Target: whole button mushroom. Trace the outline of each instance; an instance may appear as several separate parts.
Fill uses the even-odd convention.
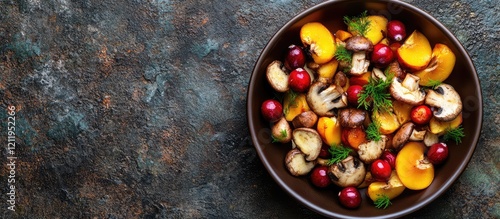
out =
[[[353,36],[346,40],[346,49],[353,51],[351,67],[350,74],[353,75],[360,75],[368,71],[368,68],[371,62],[367,58],[367,53],[373,50],[373,46],[372,42],[368,39],[362,36]]]

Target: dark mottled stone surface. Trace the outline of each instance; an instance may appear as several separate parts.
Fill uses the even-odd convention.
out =
[[[252,68],[267,40],[290,18],[301,11],[323,1],[295,1],[287,0],[265,1],[118,0],[112,1],[88,0],[1,0],[0,5],[0,105],[2,148],[7,146],[7,106],[13,105],[17,107],[16,122],[17,146],[15,150],[16,162],[16,212],[7,211],[8,187],[7,150],[1,150],[0,163],[1,218],[291,218],[319,218],[316,214],[292,200],[281,190],[264,169],[250,141],[245,113],[246,91]],[[441,197],[408,218],[500,218],[499,171],[499,105],[498,101],[500,62],[500,9],[496,0],[408,0],[438,19],[454,33],[468,51],[476,66],[482,85],[484,100],[484,125],[480,141],[469,166],[453,186]]]

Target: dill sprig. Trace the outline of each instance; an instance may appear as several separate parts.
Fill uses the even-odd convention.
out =
[[[393,204],[390,201],[389,197],[387,195],[383,194],[384,195],[378,195],[379,197],[374,201],[375,207],[380,209],[381,208],[386,209],[389,205]]]
[[[388,89],[391,84],[392,80],[394,76],[393,74],[388,74],[385,80],[381,79],[377,80],[370,78],[368,84],[364,85],[363,89],[359,95],[358,104],[358,108],[362,107],[367,111],[371,105],[374,112],[383,111],[388,111],[392,106],[392,101],[390,100],[391,96]]]
[[[339,44],[334,55],[335,59],[340,62],[345,63],[345,65],[344,69],[341,70],[345,72],[346,72],[350,71],[352,60],[352,51],[347,50],[344,45],[340,44]]]
[[[446,141],[451,141],[451,140],[455,141],[456,144],[460,144],[462,142],[462,138],[465,137],[464,131],[462,126],[460,125],[461,126],[454,128],[448,128],[443,136],[443,140]]]
[[[334,56],[337,60],[337,61],[341,62],[345,62],[350,63],[352,62],[352,51],[347,50],[345,46],[341,44],[340,43],[337,47],[336,51],[334,55]]]
[[[369,29],[370,23],[370,22],[367,18],[367,10],[362,13],[356,17],[357,16],[352,17],[346,16],[343,17],[344,22],[348,27],[349,30],[362,36],[365,36]]]
[[[374,121],[370,123],[367,127],[365,131],[367,136],[367,139],[374,141],[379,141],[381,140],[380,125],[377,121],[374,120]]]
[[[352,149],[345,147],[341,145],[332,145],[329,149],[329,151],[332,156],[329,160],[328,159],[327,165],[332,165],[336,163],[338,163],[347,158],[352,151]]]
[[[442,83],[441,81],[437,80],[430,79],[428,83],[424,86],[429,87],[432,89],[434,89]]]

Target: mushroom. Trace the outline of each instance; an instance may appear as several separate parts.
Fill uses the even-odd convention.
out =
[[[392,140],[392,146],[396,149],[398,150],[409,140],[414,128],[414,124],[411,122],[407,122],[401,126],[394,136]]]
[[[266,70],[266,74],[267,80],[273,89],[274,89],[279,92],[285,92],[289,90],[288,79],[289,75],[286,70],[286,69],[281,61],[277,60],[275,60],[269,64]]]
[[[329,167],[328,175],[332,182],[338,186],[343,187],[353,186],[355,187],[361,184],[364,180],[366,174],[366,170],[364,164],[359,159],[352,156],[348,156],[348,157],[338,163],[334,164]]]
[[[365,163],[366,164],[370,164],[381,156],[385,148],[388,139],[385,135],[381,135],[381,139],[379,141],[375,141],[373,140],[360,144],[359,147],[358,151],[359,159]]]
[[[346,40],[346,49],[353,51],[351,67],[350,74],[355,75],[360,75],[368,71],[368,68],[371,62],[367,58],[367,52],[373,51],[373,46],[372,42],[368,39],[362,36],[353,36]]]
[[[421,130],[413,129],[409,139],[411,141],[423,141],[426,134],[426,130]]]
[[[341,71],[338,72],[334,75],[333,82],[335,85],[342,87],[346,86],[347,82],[348,82],[348,78],[347,78],[346,74]]]
[[[333,84],[328,84],[323,82],[317,81],[311,85],[307,94],[306,99],[309,106],[318,116],[334,116],[334,109],[343,107],[347,106],[348,101],[346,95],[341,87]]]
[[[351,128],[355,128],[363,125],[368,116],[366,111],[360,109],[352,108],[343,108],[345,109],[340,109],[338,113],[339,115],[339,121],[341,126],[344,127]]]
[[[435,134],[430,131],[427,131],[424,137],[423,142],[427,147],[429,147],[433,145],[434,144],[439,142],[439,136]]]
[[[315,129],[307,128],[295,128],[292,133],[292,140],[295,146],[304,154],[307,161],[313,161],[318,157],[321,150],[322,144],[322,140],[319,134]]]
[[[386,69],[389,73],[395,75],[393,76],[401,79],[404,79],[406,75],[406,74],[401,67],[398,61],[393,61],[388,65]]]
[[[420,78],[414,75],[410,74],[406,74],[406,75],[403,81],[397,77],[393,78],[390,86],[390,90],[391,96],[395,99],[406,103],[412,105],[419,105],[423,104],[426,96],[425,92],[419,88],[419,84]]]
[[[286,155],[285,160],[285,164],[289,172],[294,176],[300,176],[308,174],[314,167],[316,163],[306,161],[305,157],[306,155],[296,148],[294,148],[289,151]]]
[[[442,121],[450,121],[454,119],[459,115],[462,110],[462,103],[459,95],[451,85],[447,84],[440,84],[433,90],[428,90],[427,95],[425,99],[425,103],[433,107],[433,114],[436,119]]]
[[[292,130],[288,122],[285,118],[286,117],[281,117],[281,119],[273,125],[271,130],[272,132],[272,137],[273,141],[279,142],[282,143],[287,143],[291,141],[292,137],[291,132],[292,134]]]
[[[387,78],[383,71],[377,68],[373,68],[372,71],[371,77],[377,81],[380,80],[385,80],[383,81],[387,80]]]
[[[318,116],[312,111],[305,111],[296,116],[292,121],[293,127],[295,128],[299,128],[304,127],[309,128],[313,127],[316,123],[318,119]]]

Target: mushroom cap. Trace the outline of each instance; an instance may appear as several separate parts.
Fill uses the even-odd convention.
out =
[[[310,162],[306,161],[305,157],[306,155],[302,153],[299,149],[295,148],[290,150],[287,154],[285,158],[285,164],[288,170],[292,175],[296,176],[300,176],[308,174],[314,167],[315,166],[314,162]]]
[[[443,121],[450,121],[454,119],[459,115],[462,110],[462,103],[459,95],[451,85],[447,84],[440,84],[433,90],[428,90],[427,95],[425,99],[425,103],[433,107],[433,114],[438,120]]]
[[[407,122],[401,126],[394,136],[392,140],[392,146],[396,149],[400,149],[410,138],[414,129],[414,125],[415,126],[412,122]]]
[[[404,81],[396,77],[393,78],[389,89],[392,97],[397,100],[404,102],[411,105],[420,105],[424,103],[426,96],[425,92],[419,88],[419,84],[420,78],[414,75],[410,74],[406,74]]]
[[[378,141],[370,141],[360,144],[359,147],[358,151],[359,159],[363,161],[366,164],[370,164],[381,156],[385,148],[386,142],[387,144],[388,139],[385,135],[381,135],[381,139]]]
[[[346,41],[346,45],[345,48],[349,50],[357,52],[361,51],[365,51],[369,52],[373,50],[373,44],[370,40],[365,37],[359,35],[348,38]]]
[[[333,84],[329,84],[319,81],[317,81],[311,85],[307,94],[306,99],[309,106],[318,116],[335,116],[334,109],[345,107],[347,106],[347,97],[344,93],[341,87]]]
[[[353,108],[343,108],[345,109],[340,109],[338,113],[339,116],[338,116],[340,124],[342,127],[355,128],[363,125],[368,117],[368,113],[364,110]]]
[[[281,117],[279,121],[274,124],[273,125],[271,129],[272,135],[273,140],[282,143],[287,143],[291,141],[292,137],[291,135],[292,131],[292,130],[288,122],[285,118],[286,117]]]
[[[297,128],[292,131],[292,139],[296,147],[305,154],[305,158],[308,162],[314,160],[319,156],[323,142],[319,134],[315,129],[307,128],[301,127],[303,128]]]
[[[313,127],[316,123],[318,119],[318,116],[312,111],[305,111],[296,116],[292,121],[293,127],[295,128],[299,128],[304,127],[309,128]]]
[[[366,170],[364,165],[362,161],[357,158],[352,156],[348,156],[347,158],[338,163],[334,164],[329,167],[328,175],[333,183],[341,187],[353,186],[355,187],[361,184],[364,180],[366,174]]]
[[[267,81],[268,81],[272,88],[279,92],[285,92],[289,90],[289,86],[288,79],[289,81],[289,76],[282,62],[278,60],[275,60],[268,65],[266,71],[266,75]]]

